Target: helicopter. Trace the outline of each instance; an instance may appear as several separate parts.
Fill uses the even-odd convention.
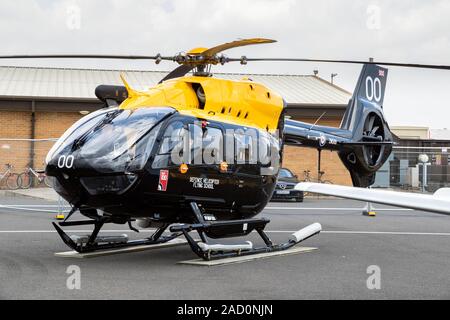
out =
[[[72,209],[63,222],[52,223],[64,243],[77,252],[82,253],[136,246],[166,243],[178,237],[184,236],[194,253],[203,259],[208,260],[286,250],[321,232],[321,224],[315,223],[296,232],[283,244],[274,244],[264,231],[270,220],[256,217],[266,206],[274,191],[285,145],[289,145],[336,151],[350,173],[354,186],[365,188],[373,184],[377,170],[387,161],[392,150],[393,137],[383,113],[383,106],[388,70],[380,65],[390,66],[449,69],[444,66],[365,61],[283,58],[230,58],[220,53],[226,50],[243,46],[275,43],[272,39],[254,38],[234,41],[211,48],[199,48],[173,56],[55,55],[27,55],[1,56],[0,59],[73,58],[125,59],[136,60],[172,61],[180,65],[155,86],[145,91],[134,90],[122,74],[123,86],[99,85],[94,93],[105,104],[103,108],[82,118],[66,131],[49,151],[46,160],[46,174],[52,178],[55,191],[71,205]],[[286,118],[286,103],[280,95],[263,85],[246,78],[238,81],[214,78],[210,67],[235,62],[245,65],[253,61],[269,61],[357,63],[363,65],[356,87],[339,128],[315,125]],[[156,230],[149,238],[130,241],[127,236],[100,236],[99,232],[105,224],[127,224],[132,231],[140,232],[133,224],[142,229],[151,228]],[[250,242],[235,245],[211,244],[210,240],[246,236],[254,231],[258,232],[264,243],[263,247],[256,247]],[[92,234],[85,236],[69,236],[62,227],[93,225]],[[72,221],[71,217],[77,211],[87,220]],[[199,233],[200,241],[194,239],[191,232]]]

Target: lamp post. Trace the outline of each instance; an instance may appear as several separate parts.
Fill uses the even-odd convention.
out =
[[[334,84],[334,78],[339,75],[336,73],[332,73],[331,76],[331,84]]]
[[[429,162],[429,158],[427,154],[420,154],[418,158],[419,163],[421,164],[423,169],[422,172],[422,190],[423,194],[425,192],[425,188],[427,185],[427,168],[430,164]]]

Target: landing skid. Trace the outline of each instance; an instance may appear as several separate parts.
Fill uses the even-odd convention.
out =
[[[112,221],[108,218],[103,218],[95,220],[64,222],[59,223],[59,225],[53,222],[53,225],[65,244],[78,253],[89,253],[102,250],[116,249],[130,247],[154,245],[168,242],[182,235],[181,233],[168,236],[163,236],[164,231],[168,228],[169,224],[157,230],[154,234],[148,238],[139,240],[135,240],[129,241],[127,235],[119,236],[98,236],[99,232],[105,223],[111,223]],[[77,226],[81,226],[84,225],[94,225],[94,229],[91,235],[82,237],[74,236],[70,236],[63,231],[60,227]]]
[[[170,227],[170,232],[181,232],[185,237],[194,253],[204,260],[208,261],[226,258],[254,255],[264,253],[269,253],[288,250],[303,241],[321,232],[321,224],[313,224],[293,234],[287,242],[280,244],[274,244],[264,231],[265,226],[269,223],[269,220],[263,219],[253,219],[251,220],[223,221],[215,223],[211,223],[187,225],[181,225]],[[225,229],[234,229],[233,236],[242,236],[247,235],[255,230],[264,241],[265,246],[258,248],[254,248],[252,243],[248,241],[244,244],[232,245],[215,244],[211,245],[205,242],[197,242],[188,234],[192,231],[196,231],[201,234],[205,233],[209,236],[219,233]],[[241,234],[236,233],[239,228],[241,228]]]
[[[271,221],[267,219],[252,219],[224,221],[213,222],[204,220],[202,210],[197,203],[193,202],[190,205],[197,224],[184,224],[170,227],[170,232],[181,232],[185,237],[194,253],[201,258],[207,261],[217,259],[237,257],[265,253],[270,253],[288,250],[303,241],[321,232],[322,228],[320,224],[316,223],[298,231],[291,236],[288,242],[280,244],[274,244],[264,231],[265,227]],[[249,235],[252,231],[256,231],[265,243],[265,247],[254,248],[252,243],[248,242],[238,245],[226,245],[216,244],[212,245],[208,244],[205,234],[209,237],[215,239],[245,236]],[[197,231],[202,241],[197,243],[189,234],[192,231]]]
[[[109,217],[101,217],[91,220],[55,223],[53,225],[65,244],[78,253],[90,253],[95,251],[117,249],[129,247],[157,245],[168,242],[183,235],[195,254],[206,261],[266,253],[271,253],[288,250],[303,241],[321,232],[321,225],[317,223],[311,225],[293,234],[286,243],[274,244],[264,231],[265,227],[270,221],[264,218],[256,219],[221,221],[213,222],[204,220],[202,211],[194,201],[191,205],[195,220],[199,223],[174,225],[169,230],[173,233],[168,236],[162,236],[170,224],[165,225],[157,230],[151,237],[145,239],[129,241],[127,235],[117,236],[99,236],[100,229],[107,223],[118,223]],[[216,244],[209,244],[207,238],[217,239],[246,236],[253,231],[257,232],[264,242],[265,246],[254,248],[251,242],[236,245]],[[94,225],[94,230],[90,236],[70,236],[63,231],[61,227],[79,226]],[[200,236],[201,241],[194,240],[189,234],[195,230]],[[126,221],[132,231],[139,232],[131,226],[131,221]]]

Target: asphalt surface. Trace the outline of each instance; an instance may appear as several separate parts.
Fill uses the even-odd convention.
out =
[[[303,204],[273,202],[262,214],[272,220],[267,229],[272,240],[279,242],[285,241],[289,234],[311,223],[320,222],[325,232],[306,241],[301,245],[320,248],[315,252],[273,258],[217,267],[179,266],[177,262],[196,258],[188,246],[170,248],[83,260],[56,258],[53,253],[68,250],[50,226],[57,209],[56,203],[19,196],[0,196],[0,299],[234,299],[238,300],[257,299],[450,299],[450,217],[420,212],[400,210],[379,211],[376,218],[363,217],[360,210],[365,204],[346,200],[317,200],[307,199]],[[74,265],[81,269],[81,290],[71,290],[67,289],[67,268]],[[368,290],[367,283],[369,266],[378,266],[381,271],[381,290]],[[135,239],[133,233],[120,226],[110,226],[110,230],[118,231],[123,230]],[[258,237],[251,236],[250,240],[261,243]]]

